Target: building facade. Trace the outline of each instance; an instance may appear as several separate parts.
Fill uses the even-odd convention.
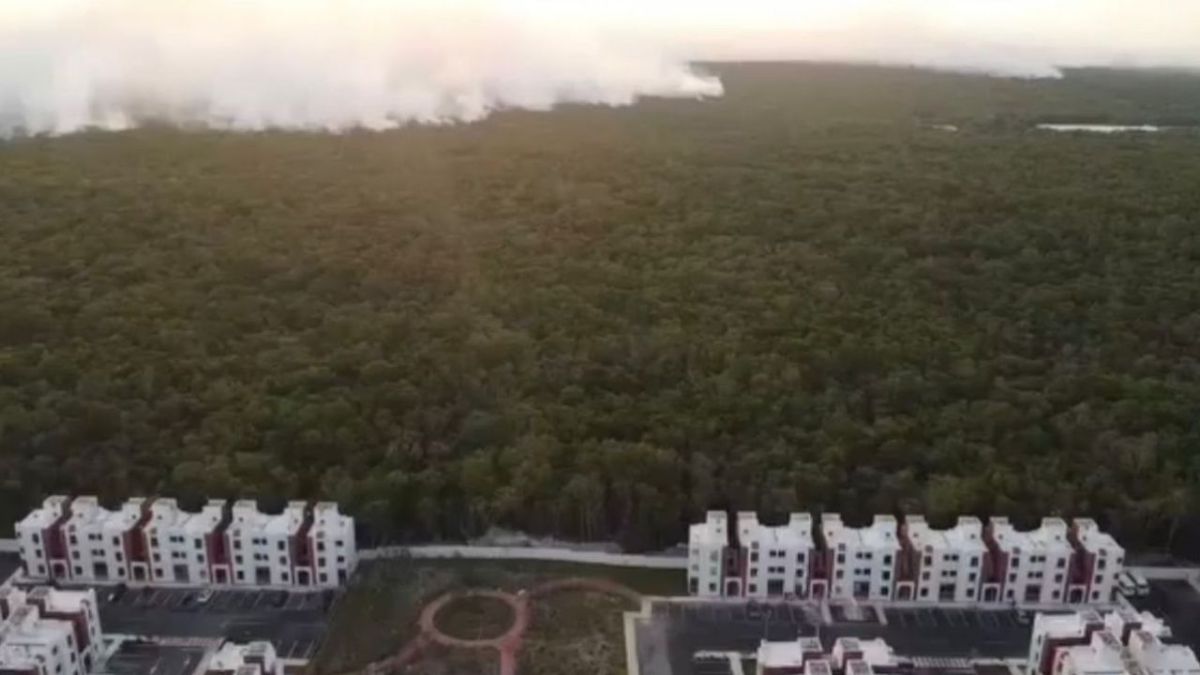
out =
[[[16,525],[24,575],[31,579],[56,579],[87,582],[106,582],[251,585],[264,586],[335,587],[347,581],[357,565],[353,518],[340,513],[335,503],[290,502],[281,514],[262,514],[254,501],[239,501],[230,508],[223,500],[211,500],[198,513],[181,510],[174,499],[131,499],[115,511],[105,509],[92,497],[51,497]]]
[[[1171,635],[1163,621],[1148,613],[1122,610],[1102,615],[1095,611],[1089,610],[1072,614],[1038,615],[1034,621],[1027,667],[1028,675],[1200,675],[1200,663],[1191,649],[1181,645],[1168,644],[1163,641]]]
[[[753,513],[741,512],[732,526],[725,512],[712,511],[689,531],[688,592],[702,597],[816,598],[943,603],[1038,604],[1100,604],[1113,601],[1116,576],[1123,569],[1124,551],[1090,519],[1079,519],[1070,524],[1061,518],[1045,518],[1036,530],[1017,531],[1005,517],[992,518],[986,525],[976,517],[961,517],[953,527],[943,530],[930,527],[922,515],[909,515],[899,522],[894,516],[876,516],[868,527],[847,527],[838,514],[823,514],[817,526],[809,514],[792,514],[786,525],[766,526]]]
[[[101,632],[98,610],[94,591],[66,591],[42,587],[26,591],[8,586],[0,587],[0,673],[7,675],[88,675],[97,665]]]

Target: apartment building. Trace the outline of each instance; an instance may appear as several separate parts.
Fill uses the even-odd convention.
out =
[[[859,600],[889,600],[893,598],[895,562],[901,550],[896,517],[888,515],[877,515],[869,526],[858,528],[846,527],[839,514],[822,514],[821,529],[824,554],[829,562],[828,591],[827,598],[853,598]],[[827,597],[820,593],[814,592],[814,597]]]
[[[814,637],[800,637],[793,641],[778,642],[762,640],[756,654],[756,675],[878,675],[901,672],[902,664],[891,647],[882,639],[861,639],[849,637],[837,638],[829,654],[824,653],[821,641]]]
[[[205,675],[284,675],[283,663],[277,657],[276,651],[270,642],[256,641],[243,644],[226,642],[212,655],[205,667]]]
[[[1166,644],[1163,640],[1171,634],[1163,622],[1149,613],[1123,610],[1103,615],[1091,610],[1076,613],[1053,615],[1040,614],[1035,618],[1027,669],[1029,675],[1200,675],[1200,663],[1191,649],[1180,645]]]
[[[916,601],[933,603],[1060,604],[1109,603],[1113,598],[1116,576],[1123,568],[1124,550],[1090,519],[1079,519],[1071,524],[1060,518],[1045,518],[1036,530],[1019,531],[1004,517],[994,517],[985,525],[979,518],[964,516],[949,529],[933,529],[920,514],[905,517],[901,523],[891,516],[876,516],[870,525],[860,528],[847,527],[838,514],[823,514],[817,527],[808,514],[793,514],[786,526],[764,527],[753,513],[739,513],[733,528],[723,512],[708,512],[705,522],[693,525],[689,532],[689,592],[706,597],[802,597],[839,599]]]
[[[150,517],[144,528],[154,581],[180,583],[229,583],[231,573],[225,538],[225,530],[229,523],[229,517],[223,500],[211,500],[197,513],[180,510],[175,499],[157,498],[149,506]]]
[[[239,501],[230,509],[223,500],[211,500],[198,513],[181,510],[174,499],[131,499],[115,512],[101,507],[94,497],[69,498],[52,496],[16,525],[25,576],[34,579],[58,579],[91,582],[120,581],[143,583],[219,584],[335,587],[345,582],[358,564],[353,519],[340,513],[335,503],[322,502],[310,507],[305,501],[291,502],[281,514],[262,514],[254,501]]]
[[[953,528],[942,530],[931,528],[922,515],[906,516],[900,530],[903,550],[900,556],[901,565],[897,569],[897,586],[895,599],[946,602],[974,602],[979,600],[980,575],[987,548],[984,544],[982,523],[978,518],[966,516],[960,518]]]
[[[763,526],[754,512],[738,512],[736,528],[730,530],[725,512],[710,511],[704,523],[693,525],[689,531],[689,593],[706,597],[808,597],[809,567],[813,545],[811,515],[804,513],[791,514],[787,524],[780,526]]]
[[[1068,603],[1076,604],[1084,602],[1109,602],[1115,598],[1116,578],[1123,569],[1124,559],[1124,549],[1108,534],[1101,531],[1094,520],[1086,518],[1074,519],[1068,534],[1068,541],[1073,549],[1067,573],[1066,599]]]
[[[27,592],[13,587],[0,587],[0,673],[7,675],[88,675],[97,664],[101,630],[94,591],[64,591],[42,587]]]

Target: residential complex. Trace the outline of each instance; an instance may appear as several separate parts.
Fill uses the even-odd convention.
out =
[[[15,526],[26,578],[98,582],[221,584],[269,586],[334,587],[346,582],[357,563],[353,518],[340,513],[335,503],[290,502],[281,514],[262,514],[254,501],[238,501],[230,508],[223,500],[212,500],[197,513],[181,510],[174,499],[129,499],[119,510],[106,510],[94,497],[52,496]]]
[[[97,663],[101,633],[95,591],[66,591],[42,587],[26,591],[4,585],[0,590],[0,673],[7,675],[88,675]]]
[[[1059,604],[1107,603],[1113,600],[1116,577],[1123,567],[1125,551],[1091,519],[1077,519],[1071,523],[1059,518],[1046,518],[1035,531],[1017,531],[1006,518],[994,517],[985,525],[978,517],[962,517],[948,530],[933,529],[920,514],[899,519],[888,515],[876,516],[870,525],[858,528],[847,526],[838,514],[822,514],[818,525],[810,514],[792,514],[784,526],[764,526],[753,513],[738,513],[736,527],[730,527],[727,513],[709,511],[704,522],[693,525],[689,532],[689,593],[704,597],[779,597],[909,601],[934,603]]]
[[[1028,662],[1028,675],[1200,675],[1200,663],[1191,649],[1186,646],[1162,642],[1171,634],[1160,620],[1150,614],[1123,610],[1102,616],[1094,611],[1055,615],[1039,614],[1034,623]]]
[[[211,656],[204,670],[205,675],[284,675],[283,663],[278,658],[275,650],[271,643],[264,641],[256,641],[244,644],[226,642]]]

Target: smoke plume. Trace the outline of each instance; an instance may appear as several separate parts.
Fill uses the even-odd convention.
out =
[[[1020,76],[1054,76],[1059,66],[1088,65],[1200,66],[1200,3],[1168,0],[1055,0],[497,0],[1,0],[0,5],[0,135],[66,133],[86,128],[123,129],[147,121],[246,130],[271,128],[332,130],[477,120],[501,108],[547,109],[568,102],[626,105],[644,96],[719,97],[722,83],[688,64],[697,60],[795,58],[921,65]]]

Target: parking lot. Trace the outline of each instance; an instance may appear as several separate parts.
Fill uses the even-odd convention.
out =
[[[308,659],[315,654],[326,632],[329,610],[336,596],[331,592],[290,593],[286,591],[254,590],[215,590],[207,593],[202,589],[162,588],[132,588],[121,592],[112,586],[97,588],[102,628],[108,633],[164,638],[220,638],[238,641],[265,640],[272,642],[281,658]]]
[[[15,553],[0,553],[0,583],[8,579],[20,566],[20,557]]]
[[[838,637],[884,638],[902,657],[922,657],[930,662],[982,658],[1016,658],[1027,654],[1031,629],[1028,618],[1010,610],[944,609],[886,609],[881,621],[874,611],[844,611],[831,608],[829,623],[824,622],[819,607],[811,603],[782,604],[670,602],[654,602],[650,619],[636,626],[638,658],[646,675],[710,675],[728,668],[720,659],[696,656],[710,652],[736,652],[753,655],[762,639],[782,641],[804,636],[818,636],[828,651]]]
[[[1200,653],[1200,593],[1184,580],[1150,580],[1151,590],[1149,596],[1133,597],[1129,601],[1138,609],[1150,612],[1166,620],[1172,631],[1174,641],[1185,644]]]
[[[204,647],[169,646],[145,643],[126,642],[119,650],[109,658],[105,667],[106,672],[116,675],[145,675],[149,673],[156,675],[191,675],[200,663],[205,653]]]

